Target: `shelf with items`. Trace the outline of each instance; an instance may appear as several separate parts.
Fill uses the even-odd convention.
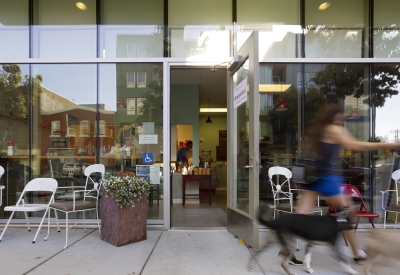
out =
[[[47,151],[47,155],[45,156],[52,157],[58,157],[56,156],[65,157],[73,157],[74,155],[74,148],[48,148]]]

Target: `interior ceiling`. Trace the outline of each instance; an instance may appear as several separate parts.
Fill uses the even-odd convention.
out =
[[[207,108],[209,99],[211,100],[210,104],[210,108],[227,108],[227,69],[224,67],[219,67],[214,70],[214,67],[202,68],[171,68],[171,77],[170,81],[171,85],[199,85],[199,108]]]

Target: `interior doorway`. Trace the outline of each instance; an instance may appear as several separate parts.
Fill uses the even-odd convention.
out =
[[[227,186],[227,165],[226,161],[227,121],[226,103],[227,95],[227,71],[225,67],[171,67],[170,75],[171,129],[171,159],[172,175],[171,228],[179,229],[226,228]],[[177,162],[177,155],[180,148],[185,146],[191,140],[193,144],[191,150],[187,150],[187,163]]]

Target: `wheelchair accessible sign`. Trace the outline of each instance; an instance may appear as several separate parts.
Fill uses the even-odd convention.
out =
[[[142,164],[153,164],[154,160],[153,153],[145,152],[146,153],[142,153]]]

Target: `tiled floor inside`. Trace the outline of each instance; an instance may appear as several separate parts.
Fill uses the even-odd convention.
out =
[[[217,189],[211,195],[211,205],[209,205],[208,196],[207,194],[203,195],[198,199],[189,200],[183,205],[180,203],[174,203],[171,212],[171,227],[175,229],[198,228],[200,227],[205,229],[210,228],[226,228],[226,207],[227,203],[226,194],[226,189]]]

